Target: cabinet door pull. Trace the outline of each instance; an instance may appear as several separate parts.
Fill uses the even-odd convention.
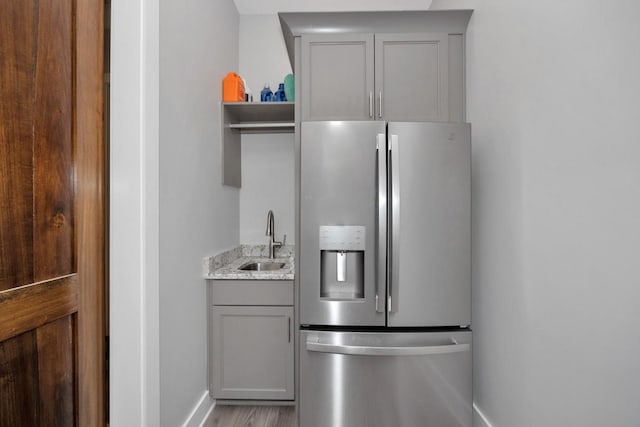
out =
[[[290,344],[291,340],[291,318],[289,315],[288,320],[288,341]]]
[[[383,114],[383,104],[382,95],[382,91],[380,91],[379,94],[379,118],[382,118]]]
[[[369,93],[369,117],[372,118],[373,118],[373,93],[371,90]]]

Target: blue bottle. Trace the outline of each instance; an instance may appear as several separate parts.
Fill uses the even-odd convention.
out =
[[[274,101],[280,102],[284,102],[288,100],[287,99],[285,93],[284,83],[280,83],[278,88],[276,92],[274,94]]]
[[[273,97],[273,94],[268,85],[266,83],[263,89],[260,94],[260,98],[261,102],[271,102]]]

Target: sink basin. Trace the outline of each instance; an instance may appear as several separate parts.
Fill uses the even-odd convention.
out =
[[[270,271],[282,269],[286,263],[278,262],[251,262],[241,266],[239,269],[246,271]]]

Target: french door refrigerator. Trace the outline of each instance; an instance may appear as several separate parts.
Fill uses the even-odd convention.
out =
[[[465,123],[366,122],[303,122],[301,126],[300,167],[300,253],[299,266],[300,302],[300,387],[299,418],[301,427],[440,427],[472,425],[470,243],[470,125]]]

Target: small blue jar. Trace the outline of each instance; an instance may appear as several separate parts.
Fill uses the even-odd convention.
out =
[[[284,102],[287,101],[286,95],[285,94],[285,90],[284,83],[280,83],[278,88],[276,92],[274,94],[274,101],[280,102]]]
[[[270,88],[266,83],[263,89],[260,94],[260,98],[261,102],[271,102],[273,99],[273,94]]]

